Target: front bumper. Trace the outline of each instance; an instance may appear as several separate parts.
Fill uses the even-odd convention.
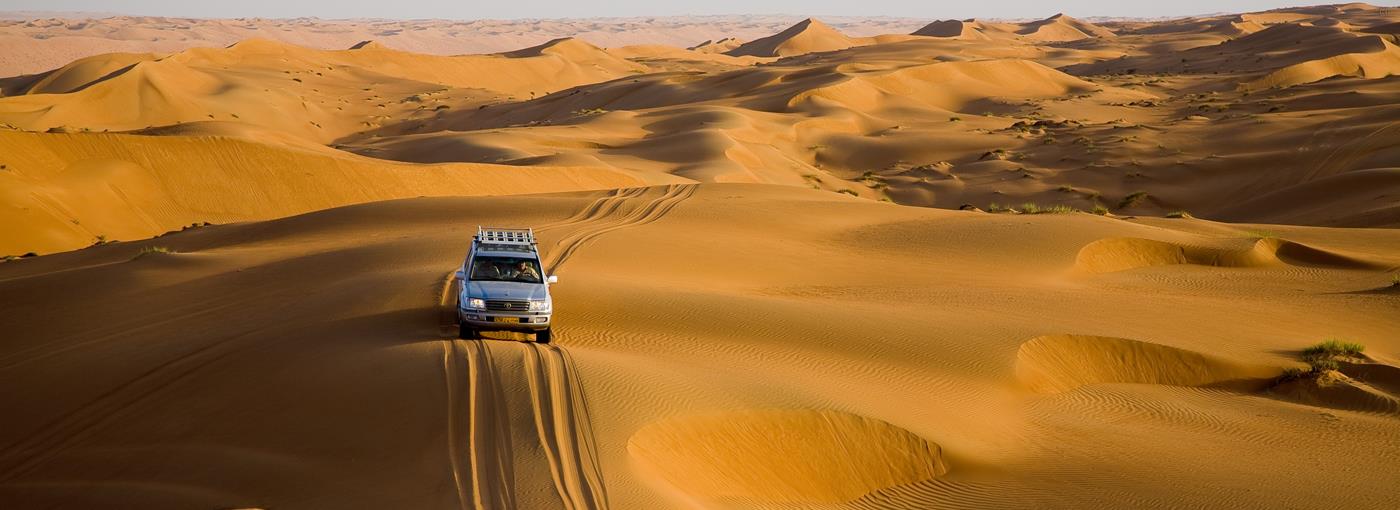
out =
[[[478,310],[458,309],[459,321],[474,328],[485,330],[529,331],[538,331],[550,328],[551,316],[550,312],[534,312],[514,313]]]

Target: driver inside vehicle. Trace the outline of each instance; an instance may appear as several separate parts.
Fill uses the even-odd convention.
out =
[[[516,278],[519,279],[529,281],[539,281],[541,278],[539,273],[534,266],[534,265],[527,261],[521,261],[516,266]]]

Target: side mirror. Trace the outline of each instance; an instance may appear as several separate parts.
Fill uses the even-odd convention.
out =
[[[465,275],[464,271],[460,270],[459,270],[454,273],[454,279],[459,280],[465,280]]]
[[[558,278],[557,275],[551,275],[547,277],[547,282],[551,284],[554,284],[558,282]]]

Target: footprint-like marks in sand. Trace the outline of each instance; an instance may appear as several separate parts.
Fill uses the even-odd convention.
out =
[[[1108,238],[1092,242],[1078,252],[1075,267],[1089,273],[1107,273],[1147,267],[1177,265],[1195,265],[1225,267],[1260,267],[1293,266],[1351,269],[1381,269],[1385,266],[1356,257],[1277,238],[1258,239],[1249,249],[1235,250],[1192,246],[1140,238]]]
[[[674,417],[653,422],[639,429],[629,440],[628,451],[640,466],[696,500],[727,504],[775,505],[788,504],[836,504],[852,502],[880,490],[911,486],[948,473],[940,446],[892,424],[862,416],[835,411],[790,409],[782,410],[752,410]]]

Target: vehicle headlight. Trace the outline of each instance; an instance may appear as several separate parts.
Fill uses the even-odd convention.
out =
[[[484,299],[478,298],[469,298],[468,303],[468,307],[474,309],[483,309],[486,307]]]
[[[546,300],[531,300],[528,308],[532,311],[544,311],[549,309],[549,302]]]

